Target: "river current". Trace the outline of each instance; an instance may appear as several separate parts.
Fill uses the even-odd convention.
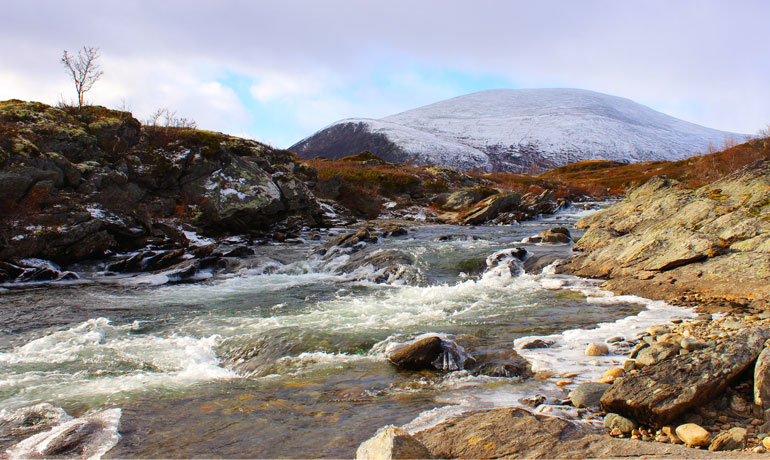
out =
[[[412,432],[469,409],[520,405],[523,397],[540,394],[548,399],[538,410],[570,416],[570,409],[557,404],[575,384],[596,379],[606,368],[620,364],[623,341],[611,344],[611,355],[595,358],[582,354],[588,342],[631,338],[652,324],[692,315],[688,310],[631,296],[616,296],[600,289],[594,281],[554,274],[550,267],[535,275],[483,270],[485,259],[497,251],[519,245],[531,253],[558,251],[569,254],[569,246],[524,244],[520,241],[555,225],[564,225],[579,237],[572,224],[588,211],[566,210],[554,216],[513,226],[495,227],[414,226],[406,236],[381,239],[377,247],[401,249],[415,256],[419,267],[436,281],[429,287],[377,284],[347,275],[335,275],[313,250],[320,241],[255,247],[261,264],[238,274],[192,284],[166,285],[161,277],[139,276],[113,283],[70,283],[0,290],[0,451],[23,458],[43,451],[51,435],[96,421],[97,432],[89,435],[86,455],[98,457],[210,457],[249,458],[353,457],[357,446],[385,424],[405,425]],[[387,345],[407,341],[426,333],[437,333],[462,345],[471,354],[517,348],[532,364],[539,377],[526,380],[471,375],[466,370],[444,374],[398,370],[384,358]],[[554,343],[547,349],[522,350],[520,344],[533,335]],[[326,238],[345,230],[329,230]]]

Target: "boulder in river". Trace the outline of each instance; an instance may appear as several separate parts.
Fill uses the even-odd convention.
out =
[[[450,340],[433,335],[421,338],[408,343],[395,346],[387,352],[388,359],[398,367],[411,370],[420,370],[427,369],[443,371],[453,371],[464,369],[466,365],[475,361],[472,356],[466,353],[463,347]]]
[[[528,243],[570,243],[572,240],[569,230],[564,227],[553,227],[538,234],[538,235],[526,238],[523,242]]]
[[[718,395],[733,381],[754,363],[770,333],[761,327],[741,332],[714,347],[698,350],[653,364],[616,381],[604,394],[601,399],[601,406],[608,412],[615,412],[650,426],[662,426],[675,419],[690,409],[710,400]]]
[[[349,275],[354,274],[360,279],[366,279],[378,283],[401,284],[416,286],[424,286],[432,284],[432,279],[414,264],[415,260],[413,256],[403,251],[395,249],[387,249],[370,252],[359,252],[352,255],[345,264],[335,268],[334,272],[340,275],[345,274]]]
[[[523,379],[531,377],[533,374],[530,363],[515,350],[510,349],[497,352],[484,354],[474,352],[476,361],[476,366],[472,369],[472,373],[478,375],[485,375],[495,377],[518,377]]]

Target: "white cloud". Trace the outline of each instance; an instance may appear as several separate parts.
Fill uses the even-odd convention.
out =
[[[252,121],[266,114],[250,113],[234,91],[221,83],[222,72],[231,71],[255,82],[247,91],[260,103],[270,105],[287,129],[252,134],[269,139],[287,136],[286,132],[312,131],[341,117],[379,117],[455,95],[456,88],[423,78],[422,68],[503,76],[523,87],[579,87],[627,97],[687,120],[722,129],[752,133],[770,120],[770,53],[765,35],[770,3],[747,0],[617,1],[597,0],[550,2],[480,0],[473,2],[447,0],[355,2],[341,0],[233,1],[225,9],[219,3],[138,0],[129,9],[111,2],[74,0],[67,2],[11,2],[4,6],[4,26],[0,31],[0,98],[14,97],[52,102],[73,92],[58,61],[63,48],[74,50],[86,43],[101,46],[105,75],[88,96],[95,102],[115,106],[126,100],[142,116],[164,105],[198,121],[202,127],[231,132],[253,132]]]

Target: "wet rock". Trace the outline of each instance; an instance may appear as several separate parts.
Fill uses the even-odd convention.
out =
[[[760,353],[770,333],[760,328],[756,328],[739,333],[715,346],[681,355],[653,364],[616,381],[602,397],[601,402],[603,408],[609,412],[615,412],[650,426],[661,426],[673,420],[690,409],[713,399],[751,365]]]
[[[569,230],[564,227],[553,227],[535,236],[526,238],[523,242],[530,243],[550,243],[554,244],[571,243],[572,239]]]
[[[445,371],[453,371],[463,369],[467,362],[473,358],[465,352],[463,348],[450,340],[441,338],[437,336],[429,336],[404,344],[393,347],[387,353],[388,359],[396,366],[404,369],[413,370],[427,369]]]
[[[255,255],[255,251],[247,246],[239,245],[223,254],[223,257],[229,257],[240,258],[247,257]]]
[[[573,406],[578,408],[589,407],[598,407],[603,394],[610,388],[610,384],[589,382],[580,384],[568,394]]]
[[[367,219],[374,219],[380,214],[381,208],[380,204],[374,197],[354,187],[338,176],[336,176],[325,180],[319,181],[315,187],[316,193],[319,197],[333,199],[351,212],[355,216]]]
[[[360,445],[356,452],[356,460],[380,460],[403,459],[430,459],[434,458],[428,449],[403,429],[391,425],[382,428],[371,438]]]
[[[407,253],[396,249],[388,249],[371,252],[360,252],[352,255],[344,265],[338,267],[333,271],[337,274],[358,275],[360,279],[366,279],[378,283],[401,284],[416,286],[426,286],[432,284],[433,280],[418,267],[414,265],[414,257]]]
[[[685,423],[687,424],[679,425],[676,429],[676,435],[689,447],[693,447],[700,446],[705,447],[710,445],[710,433],[699,425],[692,423]]]
[[[758,358],[754,368],[754,388],[753,392],[754,396],[754,403],[763,410],[766,410],[770,408],[770,348],[766,348],[763,349]]]
[[[476,365],[472,370],[473,375],[485,375],[495,377],[511,377],[528,378],[533,375],[530,363],[523,357],[514,350],[507,350],[490,354],[485,354],[474,352],[475,356]]]
[[[551,342],[547,342],[541,339],[533,339],[523,343],[521,346],[521,349],[538,349],[547,348],[554,344]]]
[[[571,255],[555,252],[549,253],[532,253],[524,262],[523,267],[526,273],[537,274],[541,273],[544,268],[558,261],[568,258]]]
[[[340,235],[330,240],[316,249],[317,253],[330,256],[336,254],[336,251],[333,251],[334,248],[351,248],[354,250],[361,250],[366,244],[375,243],[378,241],[377,236],[372,234],[370,229],[362,229],[357,231]]]
[[[618,414],[612,413],[608,413],[604,419],[604,427],[610,430],[617,430],[621,433],[626,435],[630,435],[632,431],[636,429],[638,425],[634,421],[624,417]]]
[[[590,356],[600,356],[605,355],[609,353],[609,349],[607,345],[603,343],[598,342],[594,342],[589,344],[585,350],[585,355]]]
[[[745,448],[747,433],[747,429],[736,427],[727,431],[723,431],[714,437],[709,446],[709,451],[716,451],[737,450]]]
[[[396,237],[408,235],[408,231],[404,228],[400,226],[396,225],[391,225],[382,229],[382,233],[383,237]]]
[[[679,350],[673,347],[660,345],[656,344],[642,349],[638,354],[636,358],[636,362],[643,366],[649,366],[669,358],[678,354]]]
[[[527,251],[523,248],[512,248],[498,251],[487,257],[486,262],[487,267],[484,273],[494,273],[500,276],[506,276],[510,277],[517,276],[523,272],[523,268],[522,261],[527,257]]]

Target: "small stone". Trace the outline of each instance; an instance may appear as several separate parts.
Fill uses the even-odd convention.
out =
[[[712,441],[709,446],[709,451],[718,451],[744,449],[745,445],[747,433],[746,429],[740,428],[733,428],[729,430],[720,432]]]
[[[766,450],[764,446],[760,445],[755,447],[752,449],[752,452],[757,453],[764,453]]]
[[[763,424],[764,422],[760,419],[754,419],[751,421],[751,425],[756,426],[764,425]]]
[[[709,446],[710,442],[710,437],[709,432],[697,424],[691,423],[687,423],[677,427],[675,431],[676,434],[688,447]]]
[[[664,334],[669,332],[669,328],[667,326],[657,325],[653,325],[655,326],[650,326],[647,330],[648,333],[652,336],[654,336]]]
[[[589,344],[584,353],[588,356],[600,356],[605,355],[609,353],[609,349],[607,345],[603,343],[594,342]]]
[[[623,337],[619,336],[616,336],[606,340],[607,343],[616,343],[621,342],[625,340]]]
[[[635,369],[636,361],[632,359],[629,359],[624,362],[623,368],[626,373],[630,372]]]
[[[668,347],[658,344],[656,344],[641,350],[636,359],[638,363],[644,366],[649,366],[673,356],[679,352],[679,348]]]
[[[726,423],[729,421],[729,417],[725,415],[719,415],[717,418],[718,421],[722,423]]]
[[[613,413],[609,413],[605,416],[604,423],[605,428],[611,429],[613,431],[618,430],[624,434],[632,434],[634,430],[638,428],[637,424],[633,421],[618,414]]]
[[[769,436],[762,438],[762,444],[766,450],[767,449],[770,450],[770,436]]]
[[[614,437],[618,437],[622,435],[623,434],[621,430],[617,428],[615,428],[610,432],[610,436]]]
[[[521,345],[521,349],[538,349],[547,348],[554,344],[551,342],[547,342],[541,339],[533,339]]]
[[[669,439],[666,435],[660,434],[655,437],[655,441],[658,442],[665,443],[669,441]]]
[[[684,350],[691,351],[697,350],[705,347],[705,343],[695,339],[686,337],[681,340],[680,345]]]
[[[589,382],[591,383],[584,383],[579,385],[569,393],[569,398],[575,408],[592,407],[598,407],[601,398],[604,393],[610,386],[609,384],[597,383]]]

